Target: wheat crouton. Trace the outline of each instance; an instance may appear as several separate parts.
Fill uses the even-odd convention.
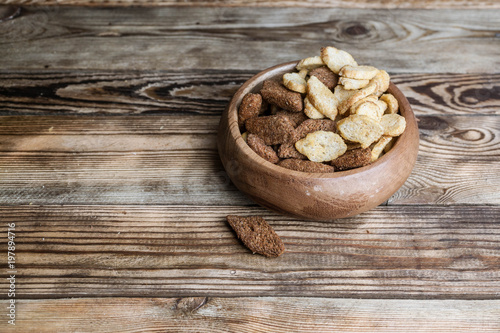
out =
[[[372,118],[367,116],[355,114],[341,120],[337,123],[337,127],[339,132],[344,139],[355,142],[359,142],[361,144],[361,148],[365,148],[369,147],[372,143],[376,141],[381,137],[384,132],[382,127],[379,122]]]

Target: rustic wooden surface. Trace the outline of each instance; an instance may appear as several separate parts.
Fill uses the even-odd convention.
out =
[[[44,7],[26,9],[19,18],[0,24],[0,57],[4,68],[24,70],[51,69],[85,69],[138,71],[183,70],[187,71],[216,70],[230,71],[243,70],[259,71],[277,64],[300,59],[318,53],[321,47],[333,43],[340,48],[350,49],[358,62],[386,68],[391,73],[467,73],[474,72],[489,73],[500,64],[500,51],[498,47],[500,19],[500,10],[402,10],[287,8],[213,8],[199,7],[163,8],[99,9],[85,8]]]
[[[500,24],[498,1],[392,1],[379,4],[363,1],[336,2],[254,1],[247,7],[230,7],[240,1],[164,1],[148,1],[149,6],[174,4],[183,6],[146,8],[24,7],[19,17],[0,23],[0,230],[4,238],[0,245],[0,288],[0,331],[43,332],[494,332],[500,331]],[[409,99],[420,123],[420,151],[414,171],[403,187],[384,204],[361,215],[332,222],[313,222],[286,217],[257,206],[231,184],[219,160],[215,141],[220,114],[238,87],[255,73],[274,64],[306,57],[325,45],[336,45],[349,51],[359,60],[388,70],[396,84]],[[227,214],[263,215],[285,242],[287,252],[275,260],[248,253],[224,222]],[[16,327],[7,324],[7,223],[16,223]],[[66,4],[97,4],[87,1],[67,0]],[[433,10],[385,9],[391,7],[429,8]],[[131,1],[109,1],[108,5],[128,5]],[[35,0],[15,3],[51,4]],[[321,3],[332,8],[309,8]],[[276,4],[290,7],[262,8]]]
[[[500,329],[498,322],[499,300],[477,301],[433,300],[366,300],[319,298],[296,298],[268,297],[223,298],[188,297],[184,298],[128,298],[126,302],[121,298],[34,300],[23,302],[21,309],[29,317],[17,327],[24,332],[80,332],[83,326],[90,332],[113,332],[118,327],[128,327],[128,331],[163,332],[253,332],[259,333],[280,332],[372,332],[376,330],[383,332],[447,332],[460,331],[497,333]],[[80,315],[75,317],[77,310]]]
[[[163,0],[6,0],[4,3],[22,5],[73,5],[96,6],[135,6],[139,5],[148,6],[186,6],[191,7],[195,6],[206,7],[231,6],[258,7],[303,7],[336,8],[340,7],[349,8],[425,8],[429,9],[442,8],[464,8],[468,9],[473,8],[500,8],[498,1],[470,0],[414,0],[410,1],[394,0],[377,1],[361,0],[273,0]]]

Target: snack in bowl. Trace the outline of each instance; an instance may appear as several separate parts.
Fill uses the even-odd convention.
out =
[[[388,72],[365,64],[359,64],[347,52],[328,47],[321,50],[321,55],[275,66],[259,73],[244,83],[232,98],[221,118],[217,141],[220,156],[225,170],[235,186],[260,204],[280,213],[306,219],[330,221],[339,218],[355,215],[375,207],[385,201],[402,186],[410,174],[415,163],[419,144],[417,123],[408,101],[398,88],[391,82]],[[242,127],[238,126],[238,114],[244,96],[250,93],[261,94],[266,109],[255,116],[246,120]],[[260,155],[247,144],[249,134],[255,135],[265,142],[257,145]],[[349,82],[346,88],[342,82]],[[261,155],[273,157],[264,159]],[[278,159],[270,151],[276,152]]]
[[[297,163],[278,163],[283,159],[289,158],[309,160],[331,166],[342,165],[340,171],[356,168],[376,161],[388,150],[384,150],[392,138],[402,134],[406,126],[405,118],[398,114],[399,106],[395,97],[387,91],[390,80],[388,73],[373,66],[359,65],[349,53],[332,47],[326,47],[321,50],[321,56],[303,59],[296,65],[296,70],[282,75],[281,81],[265,80],[259,93],[246,93],[238,109],[239,126],[251,133],[252,139],[246,142],[256,153],[268,161],[286,168],[301,169],[296,167]],[[359,163],[357,159],[343,157],[348,151],[347,144],[357,143],[370,158],[368,162]],[[260,116],[262,100],[266,101],[270,107],[277,111],[266,111]],[[329,172],[334,172],[335,168],[328,168]],[[255,144],[262,141],[266,146]],[[351,164],[345,163],[349,161],[356,162]],[[338,163],[334,159],[341,159]]]

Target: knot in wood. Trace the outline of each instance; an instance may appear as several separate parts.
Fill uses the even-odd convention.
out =
[[[369,30],[365,26],[358,22],[352,22],[345,28],[344,29],[344,33],[351,36],[356,37],[362,36],[368,34]]]
[[[422,130],[443,130],[449,127],[449,125],[446,121],[446,120],[441,117],[437,116],[420,116],[419,119],[418,127]]]
[[[186,315],[191,314],[198,310],[199,309],[207,303],[207,297],[185,297],[177,300],[174,306],[174,310],[180,314]]]
[[[7,5],[5,6],[0,6],[0,22],[11,20],[15,18],[20,15],[21,11],[21,7],[11,5]]]

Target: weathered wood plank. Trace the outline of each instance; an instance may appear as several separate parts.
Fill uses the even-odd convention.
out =
[[[433,114],[451,114],[455,115],[460,114],[468,115],[489,114],[500,114],[500,74],[448,74],[432,73],[430,74],[406,74],[393,75],[391,79],[404,93],[410,102],[415,112],[420,115],[424,114],[428,115]]]
[[[421,116],[419,118],[420,146],[418,159],[411,176],[399,191],[389,199],[389,203],[400,204],[473,204],[500,204],[500,198],[500,140],[500,117],[496,116]]]
[[[75,115],[58,116],[48,115],[6,116],[0,116],[0,135],[11,136],[17,135],[21,136],[66,135],[96,136],[113,135],[147,135],[151,136],[172,135],[216,135],[220,119],[220,115],[213,116],[209,115],[171,114],[141,116],[131,115],[112,116],[90,115]]]
[[[122,332],[126,330],[132,332],[253,332],[257,333],[278,332],[341,332],[449,332],[498,332],[500,328],[500,302],[496,300],[480,301],[434,300],[366,300],[301,297],[297,298],[270,297],[248,298],[198,298],[102,298],[80,299],[38,300],[22,300],[17,303],[19,316],[16,322],[16,329],[26,332]],[[1,300],[2,308],[5,308],[6,302]]]
[[[47,114],[62,113],[86,114],[90,113],[105,114],[134,114],[138,113],[157,114],[169,114],[174,113],[220,115],[238,87],[257,72],[228,71],[222,70],[188,71],[128,72],[94,72],[82,71],[56,72],[52,71],[7,73],[0,73],[0,112],[7,113]]]
[[[110,296],[133,297],[222,296],[300,296],[374,298],[413,298],[500,299],[500,206],[413,207],[380,207],[355,217],[329,222],[301,221],[272,213],[260,207],[209,206],[0,206],[0,229],[5,231],[7,223],[16,223],[16,295],[17,299],[34,298],[96,297]],[[285,242],[286,251],[281,257],[273,259],[251,254],[237,239],[225,221],[226,214],[263,215]],[[6,242],[0,245],[0,260],[6,262]]]
[[[448,0],[444,1],[414,0],[410,1],[392,0],[377,2],[365,0],[351,0],[347,1],[333,0],[253,0],[161,0],[52,0],[7,0],[5,3],[21,5],[68,5],[91,6],[190,6],[213,7],[233,6],[254,7],[315,7],[324,8],[333,7],[356,8],[425,8],[429,9],[444,8],[463,8],[467,9],[474,8],[499,8],[498,2],[494,1],[484,1],[478,0],[464,1]]]
[[[488,73],[499,67],[500,43],[500,11],[496,9],[484,10],[389,10],[322,8],[243,8],[239,7],[217,8],[183,7],[161,8],[99,8],[50,7],[46,8],[27,8],[20,17],[0,24],[0,57],[4,69],[41,69],[45,68],[76,69],[170,70],[175,69],[234,69],[255,70],[316,54],[322,46],[333,45],[351,52],[360,63],[366,63],[395,72],[453,72],[457,73],[478,72]]]
[[[71,203],[104,204],[188,204],[253,205],[251,201],[231,184],[220,162],[215,143],[218,116],[195,116],[185,119],[181,116],[157,115],[153,116],[108,117],[92,116],[75,117],[71,116],[0,116],[0,130],[5,131],[0,136],[0,203],[5,204],[66,204]],[[420,152],[414,171],[404,186],[389,200],[389,204],[500,204],[500,154],[500,116],[448,116],[419,116],[421,137]],[[189,118],[193,122],[184,128]]]
[[[19,201],[28,204],[57,204],[80,203],[97,204],[101,203],[140,204],[206,204],[210,203],[215,205],[238,204],[248,205],[253,203],[233,186],[222,166],[215,148],[206,151],[186,149],[179,151],[136,151],[126,143],[117,143],[122,148],[131,150],[123,152],[104,151],[100,152],[50,152],[38,146],[40,150],[24,153],[14,152],[1,155],[0,170],[0,199],[7,204],[14,204]],[[103,137],[98,140],[82,140],[89,144],[88,149],[95,150],[95,144],[109,142],[109,138]],[[190,138],[174,137],[170,143],[184,142],[193,143]],[[157,137],[144,141],[141,149],[150,144],[158,144]],[[52,138],[46,141],[33,138],[34,143],[53,142]],[[79,141],[77,136],[71,143]],[[215,138],[209,142],[215,143]],[[64,137],[60,143],[64,144]]]
[[[5,114],[168,114],[176,113],[186,115],[192,114],[213,115],[220,115],[230,99],[242,83],[254,75],[256,71],[232,71],[222,70],[133,72],[107,71],[60,71],[46,70],[38,72],[0,72],[0,113]],[[500,114],[500,74],[448,74],[435,73],[431,74],[394,74],[391,79],[405,94],[417,114]]]

